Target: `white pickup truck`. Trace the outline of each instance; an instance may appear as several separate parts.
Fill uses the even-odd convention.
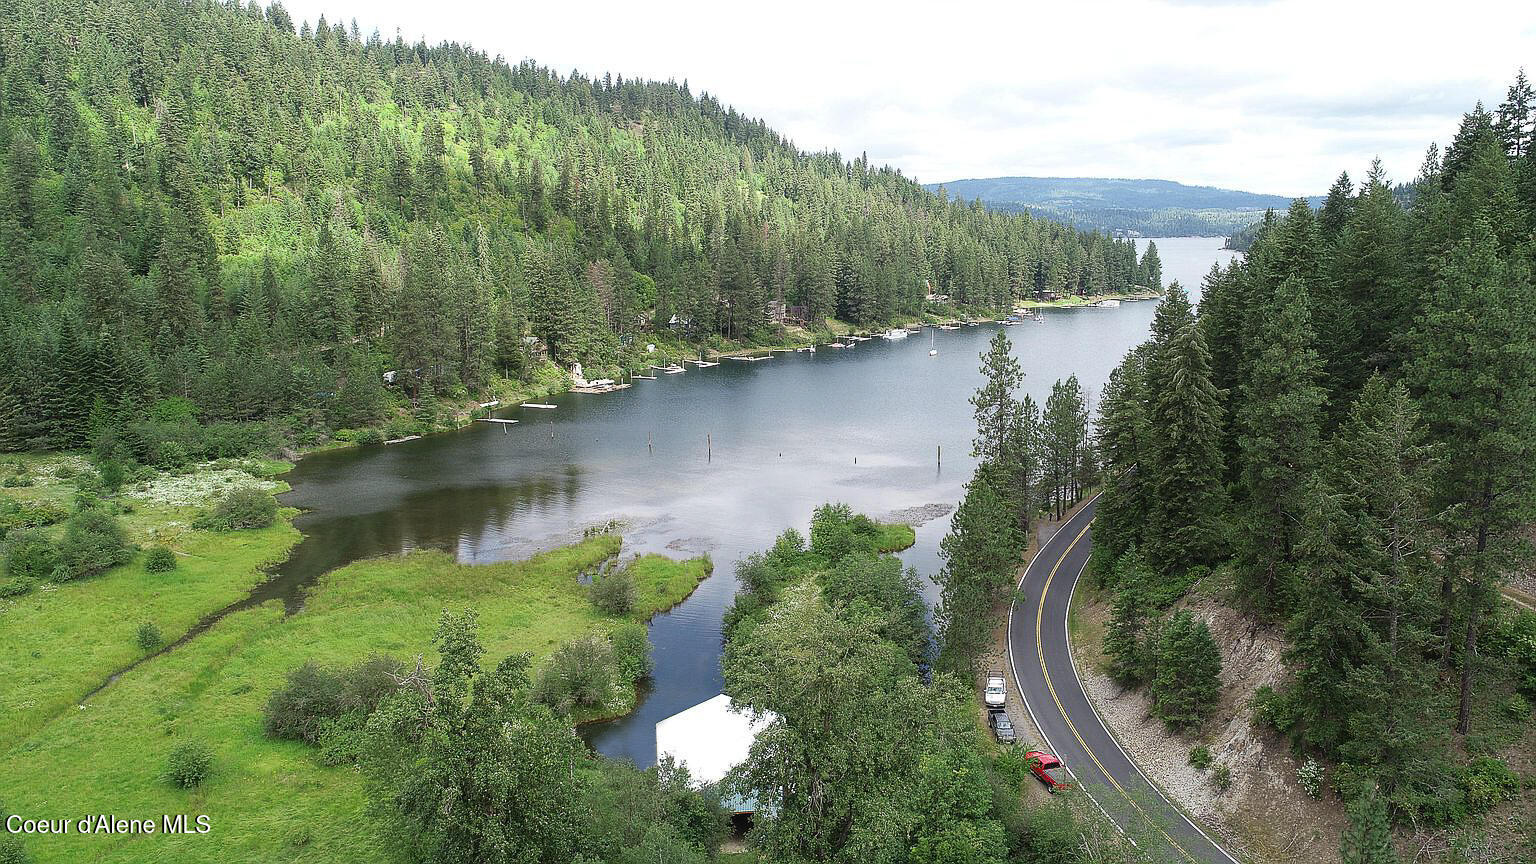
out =
[[[1003,706],[1006,701],[1006,684],[1003,671],[999,670],[989,671],[984,690],[984,701],[986,706],[993,707]]]

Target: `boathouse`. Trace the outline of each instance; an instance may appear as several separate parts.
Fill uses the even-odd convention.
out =
[[[657,722],[655,729],[658,759],[669,756],[676,762],[687,766],[692,780],[699,785],[720,783],[731,769],[745,760],[757,735],[777,717],[770,713],[754,719],[748,712],[740,711],[728,695],[721,694]],[[757,802],[734,795],[722,801],[738,817],[757,811]]]

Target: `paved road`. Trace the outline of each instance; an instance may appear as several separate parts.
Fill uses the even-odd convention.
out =
[[[1021,593],[1010,609],[1008,627],[1009,663],[1028,710],[1050,749],[1063,761],[1079,785],[1111,819],[1144,848],[1157,847],[1170,862],[1196,862],[1200,864],[1236,864],[1236,860],[1180,812],[1144,776],[1103,725],[1080,684],[1068,645],[1067,612],[1073,589],[1088,560],[1091,547],[1090,527],[1097,507],[1092,500],[1049,539],[1026,570],[1020,582]]]

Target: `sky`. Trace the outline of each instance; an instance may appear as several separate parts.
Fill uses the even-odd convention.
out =
[[[1322,194],[1342,169],[1359,179],[1377,156],[1395,182],[1413,179],[1430,142],[1449,142],[1462,115],[1479,100],[1496,107],[1520,66],[1536,75],[1536,3],[1470,0],[1454,3],[1256,0],[968,2],[878,3],[790,0],[751,3],[584,0],[580,3],[387,0],[284,0],[295,19],[357,20],[363,33],[465,42],[514,63],[527,58],[562,72],[680,80],[768,123],[805,151],[836,150],[848,158],[865,151],[874,165],[890,165],[923,182],[1010,175],[1156,178],[1290,196]]]

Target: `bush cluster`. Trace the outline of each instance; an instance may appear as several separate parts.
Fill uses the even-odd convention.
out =
[[[214,508],[196,521],[195,527],[206,530],[225,531],[256,529],[270,526],[276,519],[277,503],[271,495],[254,486],[242,486],[229,491],[216,504]]]
[[[61,506],[47,502],[32,503],[15,501],[8,499],[0,499],[0,540],[5,540],[11,532],[24,529],[45,527],[62,521],[68,517],[69,512]]]
[[[99,465],[109,463],[149,465],[164,469],[179,468],[191,463],[221,458],[238,458],[271,452],[277,445],[277,436],[267,424],[252,422],[223,422],[204,424],[198,420],[196,406],[186,398],[174,397],[159,402],[151,407],[145,419],[119,426],[106,427],[95,439],[94,450]]]
[[[336,728],[358,729],[378,705],[397,688],[396,679],[402,668],[399,662],[387,656],[374,655],[351,667],[331,668],[308,662],[289,673],[286,684],[271,695],[263,711],[265,732],[271,737],[303,741],[312,745],[321,745],[328,732]]]
[[[58,563],[53,574],[54,581],[66,581],[93,576],[129,561],[133,554],[133,548],[128,544],[125,532],[114,516],[100,509],[93,508],[77,512],[66,522],[63,536],[57,547]]]
[[[589,598],[593,605],[606,614],[617,616],[627,615],[633,611],[636,601],[636,587],[633,575],[627,568],[610,572],[595,579],[589,588]]]
[[[649,676],[653,669],[646,626],[638,622],[626,622],[607,634],[595,633],[580,637],[564,644],[549,658],[536,676],[532,692],[535,699],[563,714],[581,708],[596,708],[612,704],[624,697],[624,691],[620,689]]]

